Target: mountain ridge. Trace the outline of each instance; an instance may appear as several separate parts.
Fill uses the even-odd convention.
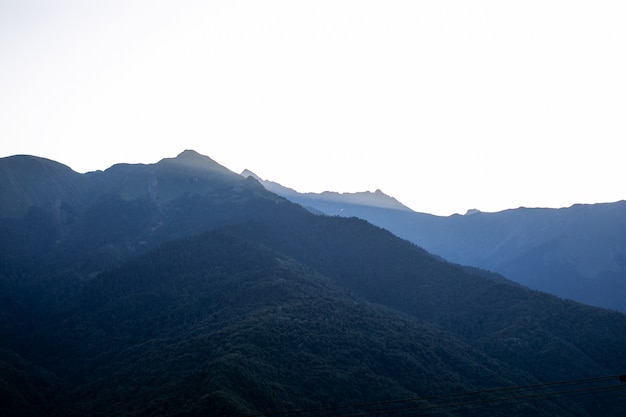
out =
[[[246,169],[240,175],[246,177],[250,176],[258,181],[268,190],[291,200],[303,206],[332,215],[340,215],[346,208],[361,206],[384,209],[410,212],[412,210],[393,197],[385,194],[382,190],[378,189],[373,192],[369,191],[353,192],[343,192],[325,191],[321,193],[301,193],[278,183],[268,180],[264,180],[250,170]],[[323,203],[323,207],[314,208],[313,206],[319,206]]]
[[[523,207],[492,213],[471,210],[464,215],[439,216],[411,211],[400,211],[349,200],[340,194],[335,194],[336,199],[331,203],[324,197],[324,193],[299,193],[293,190],[282,193],[280,186],[272,185],[275,192],[316,212],[347,217],[354,216],[365,219],[450,261],[494,271],[526,286],[560,296],[593,305],[626,312],[626,237],[626,204],[624,200],[611,203],[577,204],[560,209]],[[276,184],[262,181],[262,185]]]
[[[77,201],[57,194],[65,216],[54,217],[46,206],[31,206],[24,217],[0,219],[0,298],[0,353],[0,371],[24,370],[24,379],[9,392],[24,397],[5,415],[22,415],[25,408],[32,415],[261,415],[313,407],[386,401],[393,399],[543,383],[623,373],[626,315],[586,306],[531,290],[485,272],[452,264],[380,227],[360,219],[313,214],[305,208],[264,189],[258,180],[223,171],[209,160],[187,152],[185,164],[118,165],[104,171],[78,175],[85,180]],[[584,399],[559,398],[518,402],[490,408],[490,415],[619,416],[625,411],[617,391]],[[485,409],[449,410],[448,415],[482,416]],[[350,408],[344,414],[387,412],[392,410]],[[36,398],[53,398],[45,411]],[[194,164],[202,161],[218,171]]]

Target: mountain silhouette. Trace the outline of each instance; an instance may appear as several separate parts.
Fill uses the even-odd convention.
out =
[[[217,416],[274,415],[299,410],[301,415],[412,415],[434,411],[444,415],[503,415],[619,416],[624,412],[623,386],[618,377],[626,367],[625,315],[568,301],[522,287],[494,274],[453,264],[364,220],[316,214],[265,189],[255,178],[245,178],[190,150],[153,164],[118,164],[104,171],[77,174],[60,164],[27,156],[0,159],[1,190],[28,197],[29,203],[6,204],[0,220],[0,373],[3,415],[213,415]],[[516,394],[498,397],[502,389]]]
[[[438,216],[392,207],[395,201],[388,197],[388,205],[355,201],[344,194],[334,193],[331,201],[325,196],[329,193],[298,193],[293,190],[286,192],[274,183],[260,180],[266,188],[307,207],[313,212],[346,217],[359,217],[388,230],[452,262],[478,267],[497,272],[523,285],[559,296],[592,305],[626,312],[626,214],[626,202],[595,204],[578,204],[568,208],[557,209],[535,208],[521,208],[492,213],[470,210],[464,215]]]

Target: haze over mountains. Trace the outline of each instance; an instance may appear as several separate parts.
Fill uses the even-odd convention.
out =
[[[622,416],[626,410],[626,385],[617,378],[626,368],[626,315],[588,306],[527,289],[495,274],[453,264],[365,220],[316,214],[264,188],[256,179],[236,175],[208,157],[187,150],[178,156],[147,165],[117,164],[105,171],[79,174],[54,161],[28,156],[0,158],[0,404],[2,415],[160,415],[269,416],[304,409],[296,415],[455,415]],[[366,199],[385,202],[383,210],[412,213],[377,191]]]
[[[474,266],[497,272],[523,285],[588,304],[626,312],[626,201],[578,206],[559,209],[537,208],[521,208],[492,213],[470,210],[465,215],[439,216],[415,212],[379,190],[375,193],[300,193],[272,182],[263,180],[249,171],[241,175],[253,175],[268,189],[316,212],[347,217],[353,216],[362,218],[453,262]]]

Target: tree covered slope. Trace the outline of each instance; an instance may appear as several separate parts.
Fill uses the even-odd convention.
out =
[[[533,388],[517,391],[506,401],[495,399],[493,388],[542,387],[549,382],[622,374],[626,368],[626,316],[564,300],[519,286],[495,275],[448,263],[407,241],[360,219],[320,216],[263,189],[256,180],[235,175],[208,158],[190,151],[152,165],[117,165],[104,172],[76,174],[55,163],[21,158],[34,163],[28,181],[15,173],[1,186],[15,195],[30,195],[28,208],[3,210],[0,223],[0,388],[4,415],[210,415],[221,416],[270,415],[308,409],[296,415],[424,415],[485,415],[508,415],[618,416],[624,413],[624,386],[616,377],[605,380],[610,392],[581,387],[583,395],[541,395]],[[45,197],[27,183],[42,181],[43,175],[53,179]],[[446,394],[475,392],[454,404]],[[65,175],[50,175],[49,169],[57,169]]]

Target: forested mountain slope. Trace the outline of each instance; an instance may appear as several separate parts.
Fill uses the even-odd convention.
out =
[[[519,391],[513,400],[495,400],[489,389],[541,386],[548,382],[621,374],[626,368],[626,315],[561,300],[483,273],[445,262],[411,243],[360,219],[319,216],[264,189],[257,181],[234,174],[208,158],[190,151],[152,165],[117,165],[105,171],[80,175],[57,163],[30,157],[16,157],[20,164],[31,164],[28,178],[15,174],[3,159],[1,190],[27,197],[30,206],[6,204],[0,222],[0,386],[3,415],[264,415],[310,408],[300,415],[325,415],[317,408],[330,407],[339,416],[388,412],[401,416],[434,411],[438,415],[484,415],[488,403],[490,415],[620,416],[624,414],[624,386],[615,376],[604,380],[610,391],[583,386],[584,396],[556,395],[527,396],[533,388]],[[480,391],[453,406],[442,406],[443,394]],[[431,399],[407,403],[388,401],[420,397]],[[38,182],[51,180],[42,196]]]
[[[436,258],[410,243],[399,239],[387,231],[373,226],[360,219],[335,217],[311,216],[303,210],[289,210],[289,213],[270,213],[272,221],[253,222],[232,227],[246,237],[259,241],[312,267],[373,302],[389,306],[435,324],[507,361],[517,360],[524,369],[542,379],[553,377],[566,379],[586,368],[602,372],[614,366],[626,366],[626,360],[620,359],[626,339],[621,329],[626,329],[626,316],[564,300],[505,282],[488,279]],[[612,330],[604,333],[608,324]],[[597,340],[604,340],[600,346]]]
[[[532,378],[501,362],[487,358],[482,352],[423,322],[361,300],[328,279],[282,255],[223,232],[214,232],[197,237],[171,242],[96,279],[71,301],[40,335],[54,354],[42,356],[39,361],[69,382],[70,388],[58,397],[62,415],[117,415],[131,409],[133,415],[240,415],[347,404],[371,402],[534,382]],[[576,409],[573,404],[543,401],[538,404],[515,404],[495,410],[494,416],[522,410],[548,415],[537,406],[568,415]]]

